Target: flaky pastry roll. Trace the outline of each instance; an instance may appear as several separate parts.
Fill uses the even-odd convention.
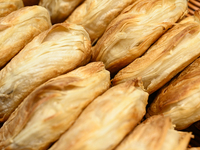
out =
[[[51,26],[50,17],[48,11],[44,8],[40,6],[31,6],[29,7],[25,7],[11,13],[5,17],[0,18],[0,68],[2,67],[13,57],[28,43],[36,36],[42,32],[50,28]]]
[[[89,34],[92,42],[95,42],[104,32],[106,28],[113,19],[118,16],[121,11],[130,4],[137,0],[85,0],[85,2],[76,9],[75,10],[69,17],[66,21],[82,25],[87,31]]]
[[[40,0],[39,5],[44,7],[48,9],[49,10],[52,22],[52,23],[56,23],[63,22],[71,13],[80,3],[84,1],[85,0]]]
[[[200,92],[200,58],[196,60],[182,72],[181,73],[178,77],[174,78],[171,82],[160,90],[157,96],[151,105],[148,110],[148,115],[163,114],[166,116],[168,116],[172,119],[172,123],[176,125],[176,129],[180,130],[186,128],[196,121],[200,120],[200,96],[199,98]],[[190,47],[190,51],[194,48]]]
[[[70,71],[74,69],[79,66],[86,64],[89,60],[91,55],[91,44],[88,33],[84,29],[83,27],[73,24],[64,23],[66,24],[57,24],[53,26],[48,30],[43,32],[32,40],[27,46],[6,65],[0,72],[0,121],[5,121],[11,113],[21,102],[24,98],[38,86],[50,79],[57,76]]]
[[[135,128],[132,133],[127,136],[124,141],[122,141],[120,145],[115,149],[117,150],[186,150],[191,137],[192,137],[191,133],[185,132],[179,132],[175,130],[172,128],[172,124],[169,117],[165,118],[164,116],[160,115],[156,116],[153,116],[149,118]]]
[[[200,147],[191,147],[193,148],[189,148],[186,150],[200,150]]]
[[[119,16],[110,23],[102,37],[98,41],[93,50],[93,61],[103,61],[107,69],[113,74],[114,74],[124,67],[130,63],[136,58],[142,55],[159,37],[179,19],[184,15],[187,9],[187,0],[139,0],[134,3],[126,8]]]
[[[23,3],[23,1],[21,0],[0,0],[0,17],[4,17],[12,12],[21,8],[24,6]]]
[[[104,67],[103,63],[99,62],[95,62],[79,68],[66,74],[53,79],[42,85],[32,92],[22,103],[11,115],[9,119],[5,122],[3,126],[0,130],[0,149],[25,150],[23,149],[36,150],[42,150],[47,148],[50,144],[58,139],[61,134],[69,128],[79,115],[85,107],[99,95],[109,88],[110,82],[110,74]]]
[[[199,11],[193,16],[187,18],[181,22],[177,24],[160,38],[147,52],[144,56],[138,58],[126,67],[118,72],[118,74],[114,77],[113,84],[118,84],[138,77],[142,77],[142,81],[147,92],[152,93],[157,90],[161,87],[193,61],[200,55],[200,16]]]
[[[145,108],[147,104],[148,93],[144,92],[140,81],[136,80],[134,81],[129,81],[111,88],[92,102],[83,112],[70,129],[60,137],[60,138],[49,150],[112,150],[140,121],[143,117],[146,111]]]

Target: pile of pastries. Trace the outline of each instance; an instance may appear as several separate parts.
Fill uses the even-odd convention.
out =
[[[184,130],[200,120],[200,10],[195,11],[194,15],[188,16],[188,7],[187,0],[0,0],[0,124],[0,150],[7,150],[141,150],[200,150],[198,147],[192,147],[190,140],[195,138],[195,132]]]

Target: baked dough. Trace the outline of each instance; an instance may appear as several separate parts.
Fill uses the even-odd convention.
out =
[[[4,17],[12,12],[21,8],[24,6],[23,3],[23,1],[21,0],[0,0],[0,17]]]
[[[116,150],[186,150],[187,147],[191,137],[192,137],[191,133],[183,132],[179,132],[173,129],[172,126],[170,119],[167,117],[166,119],[163,115],[159,115],[157,116],[153,116],[149,118],[135,128],[131,134],[116,148]]]
[[[80,3],[84,1],[85,0],[40,0],[39,5],[44,7],[48,9],[49,10],[52,22],[52,23],[56,23],[63,22],[71,13]]]
[[[70,129],[60,137],[60,138],[49,150],[113,150],[128,133],[140,122],[144,115],[146,111],[145,106],[146,108],[148,97],[148,93],[144,92],[142,87],[140,81],[137,80],[133,81],[129,81],[111,88],[92,102],[83,112]]]
[[[181,130],[186,128],[196,121],[200,120],[200,96],[199,98],[200,92],[200,58],[196,60],[182,72],[181,73],[180,75],[175,78],[167,85],[160,90],[159,93],[153,102],[148,110],[148,116],[158,114],[165,114],[163,115],[168,116],[172,119],[172,123],[176,125],[176,129]],[[189,50],[192,50],[192,46],[191,49]]]
[[[37,87],[46,81],[52,78],[75,69],[77,67],[88,63],[91,56],[91,44],[88,33],[84,29],[83,27],[73,24],[64,23],[62,24],[57,24],[53,26],[48,30],[43,32],[32,40],[27,46],[6,65],[0,72],[0,122],[5,121],[8,117],[27,95],[33,91]]]
[[[2,67],[12,58],[28,43],[36,36],[43,31],[48,30],[51,26],[50,17],[48,11],[44,8],[40,6],[31,6],[29,7],[25,7],[11,13],[5,17],[1,18],[0,19],[0,47],[0,68]]]
[[[47,148],[50,144],[58,139],[60,135],[70,127],[85,107],[99,95],[109,88],[110,84],[110,74],[104,67],[103,62],[95,62],[79,68],[66,74],[53,79],[42,85],[32,92],[22,103],[4,124],[0,131],[0,149],[6,149],[19,150],[23,149],[36,150],[42,150]]]
[[[199,45],[200,37],[200,21],[199,19],[200,15],[200,11],[195,14],[197,16],[192,16],[187,18],[181,22],[177,24],[170,30],[161,37],[147,52],[144,56],[138,58],[122,70],[114,77],[113,84],[118,84],[138,77],[142,77],[142,79],[144,86],[148,93],[152,93],[157,90],[170,80],[179,72],[184,69],[184,68],[195,60],[200,54],[200,43]]]
[[[186,13],[187,7],[187,0],[139,0],[134,3],[126,8],[119,16],[110,23],[102,37],[98,41],[93,50],[93,61],[103,61],[106,67],[112,74],[116,73],[121,69],[130,63],[135,59],[140,56],[169,28],[179,19]]]
[[[69,17],[66,21],[82,25],[87,31],[89,34],[92,42],[95,42],[104,32],[106,28],[113,19],[117,16],[118,16],[121,11],[130,4],[137,0],[85,0],[82,5],[79,6]]]

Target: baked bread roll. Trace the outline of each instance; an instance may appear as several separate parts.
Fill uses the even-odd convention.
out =
[[[93,61],[103,61],[106,67],[112,74],[114,74],[124,67],[130,63],[136,58],[143,54],[159,37],[179,19],[186,13],[187,7],[187,0],[139,0],[134,3],[126,8],[119,16],[110,23],[102,37],[98,41],[93,50]]]
[[[69,17],[66,21],[82,25],[87,31],[89,34],[92,42],[95,42],[104,32],[106,28],[113,19],[120,14],[121,11],[130,4],[137,0],[85,0],[85,2],[76,9],[75,10]]]
[[[91,44],[88,33],[84,29],[83,27],[73,24],[64,23],[66,24],[57,24],[53,26],[48,30],[43,32],[32,40],[27,46],[6,65],[0,72],[0,122],[5,121],[12,112],[21,102],[21,101],[37,87],[51,78],[55,77],[72,70],[79,66],[86,64],[88,62],[91,55]]]
[[[118,72],[118,74],[114,77],[113,84],[118,84],[138,77],[142,77],[142,79],[144,86],[148,93],[152,93],[157,90],[161,87],[178,73],[182,70],[193,61],[200,55],[200,21],[199,19],[200,15],[200,11],[193,16],[187,18],[181,22],[177,24],[165,34],[148,50],[146,54],[139,58],[138,58],[126,67]]]
[[[116,86],[111,88],[92,102],[83,112],[70,129],[60,137],[60,139],[49,149],[52,150],[111,150],[116,146],[117,146],[122,139],[140,122],[146,112],[145,108],[147,104],[148,93],[144,92],[142,87],[140,81],[136,80],[134,81],[130,81]]]
[[[150,118],[146,120],[135,128],[131,134],[115,149],[118,150],[186,150],[191,137],[191,133],[183,132],[179,132],[173,129],[172,126],[170,119],[168,117],[166,118],[160,115],[156,116],[153,116]]]
[[[157,96],[151,105],[148,110],[148,115],[163,114],[170,117],[178,130],[184,129],[191,125],[193,123],[199,120],[200,120],[200,99],[199,95],[200,93],[200,58],[196,60],[182,72],[181,73],[180,75],[175,78],[167,85],[160,90]],[[191,50],[194,48],[190,46]],[[193,44],[196,42],[195,40]],[[192,50],[191,53],[193,53]]]
[[[0,0],[0,17],[4,17],[14,11],[19,9],[23,7],[23,1],[21,0]]]
[[[40,0],[39,5],[44,7],[48,9],[49,10],[52,22],[52,23],[56,23],[63,22],[71,13],[80,3],[84,1],[85,0]]]
[[[25,6],[27,6],[38,5],[39,1],[40,0],[23,0]]]
[[[36,36],[42,32],[43,31],[47,30],[51,26],[50,17],[48,11],[44,8],[40,6],[33,6],[29,7],[25,7],[11,13],[5,17],[1,18],[0,19],[0,37],[1,35],[0,42],[0,68],[1,68],[12,58],[28,43]]]
[[[42,85],[32,92],[22,103],[4,124],[0,131],[0,149],[6,149],[19,150],[23,149],[36,150],[42,150],[48,148],[49,144],[57,140],[61,134],[69,128],[79,115],[85,107],[99,95],[109,88],[110,82],[110,74],[104,67],[103,63],[99,62],[95,62],[79,68],[73,71],[66,74],[53,79]]]

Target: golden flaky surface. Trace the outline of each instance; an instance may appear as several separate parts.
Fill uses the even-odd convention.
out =
[[[5,17],[0,18],[0,48],[0,68],[2,67],[13,57],[27,44],[36,36],[41,33],[41,32],[46,30],[51,27],[50,17],[48,11],[44,8],[40,6],[31,6],[29,7],[25,7],[11,13]]]
[[[133,81],[129,81],[111,88],[92,102],[83,112],[72,127],[65,133],[61,137],[49,150],[107,150],[112,150],[140,121],[146,112],[145,108],[147,104],[148,97],[148,93],[144,92],[142,87],[140,87],[140,81],[137,80]]]
[[[103,35],[99,40],[93,49],[93,61],[103,61],[106,67],[111,73],[115,73],[130,63],[136,58],[143,54],[159,37],[179,19],[186,13],[187,4],[187,0],[139,0],[124,9],[122,13],[111,22]]]
[[[200,120],[200,71],[199,73],[200,67],[200,58],[196,60],[182,72],[179,76],[175,78],[167,85],[160,90],[159,93],[152,104],[148,110],[148,115],[163,114],[166,116],[168,116],[172,119],[172,123],[176,125],[176,129],[184,129],[186,128],[193,123],[199,120]]]
[[[142,81],[147,92],[152,93],[157,90],[161,87],[193,61],[200,55],[200,46],[199,42],[200,38],[200,15],[197,11],[196,16],[192,16],[187,18],[181,22],[177,24],[160,38],[147,52],[144,56],[138,58],[126,67],[120,71],[119,70],[118,74],[114,77],[113,84],[118,84],[138,77],[142,77]]]
[[[0,0],[0,17],[4,17],[12,12],[21,8],[24,6],[23,3],[23,1],[21,0]]]
[[[179,132],[173,129],[172,126],[170,119],[161,115],[157,115],[159,116],[154,116],[146,120],[135,128],[132,133],[128,135],[125,139],[116,149],[117,150],[186,150],[186,149],[191,137],[191,133],[183,132]]]
[[[85,107],[99,95],[109,88],[110,84],[110,74],[104,67],[103,63],[99,62],[95,62],[79,68],[73,71],[66,74],[53,79],[42,85],[31,93],[22,103],[4,124],[0,131],[0,149],[25,150],[23,149],[35,150],[39,150],[46,149],[50,144],[58,139],[61,134],[69,128],[79,115]]]
[[[57,24],[53,26],[48,30],[42,33],[36,37],[17,55],[0,71],[0,121],[5,121],[11,113],[28,94],[38,86],[50,79],[57,76],[70,71],[81,65],[88,63],[91,55],[91,44],[88,33],[84,29],[83,27],[73,24],[64,23],[62,24]]]
[[[77,8],[69,17],[66,21],[82,25],[87,31],[89,34],[92,42],[96,41],[104,32],[109,23],[117,16],[118,16],[121,11],[130,4],[137,0],[85,0],[82,5]]]
[[[51,19],[53,23],[63,22],[71,13],[80,3],[84,1],[85,0],[40,0],[39,5],[44,7],[48,9],[50,13]]]

